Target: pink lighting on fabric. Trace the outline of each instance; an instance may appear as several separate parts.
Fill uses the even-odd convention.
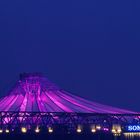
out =
[[[5,111],[8,111],[11,107],[13,104],[14,102],[15,104],[16,99],[17,101],[18,95],[15,95],[13,99],[14,100],[11,100],[9,104],[5,109]]]
[[[67,112],[72,112],[72,110],[71,109],[67,107],[56,99],[57,96],[54,95],[52,91],[51,93],[47,93],[47,96],[58,106],[64,111]]]
[[[26,92],[25,97],[22,104],[21,105],[20,109],[19,110],[23,112],[26,111],[26,107],[27,103],[28,93],[27,94]]]
[[[31,74],[23,74],[20,79],[15,86],[8,95],[9,96],[3,97],[0,101],[0,111],[8,111],[35,112],[68,112],[89,113],[110,113],[115,114],[132,113],[136,113],[131,111],[130,111],[113,107],[104,105],[90,101],[87,100],[80,97],[78,97],[67,92],[59,88],[54,84],[52,83],[46,78],[41,75]],[[9,118],[5,118],[6,123],[8,120],[9,122]]]

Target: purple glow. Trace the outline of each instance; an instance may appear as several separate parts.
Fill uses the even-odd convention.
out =
[[[21,76],[21,78],[17,83],[13,90],[9,93],[9,95],[5,97],[0,100],[0,111],[15,111],[38,112],[68,112],[89,113],[110,113],[114,114],[114,113],[118,114],[129,113],[136,113],[131,111],[116,108],[89,101],[85,99],[78,97],[60,89],[54,84],[49,81],[44,77],[43,76],[34,74],[35,75],[26,74]],[[8,118],[6,118],[6,123],[8,120]],[[108,131],[106,127],[106,130],[104,127],[105,131]]]
[[[109,131],[109,128],[103,128],[104,131]]]

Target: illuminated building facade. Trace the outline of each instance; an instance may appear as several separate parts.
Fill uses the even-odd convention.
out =
[[[41,74],[27,74],[25,73],[20,75],[20,79],[11,90],[8,95],[0,99],[0,134],[17,133],[45,133],[49,134],[53,133],[58,134],[56,133],[63,134],[87,134],[91,133],[90,135],[101,133],[109,134],[110,132],[114,136],[120,136],[124,133],[124,136],[129,135],[133,135],[135,132],[138,136],[140,131],[138,124],[140,123],[140,117],[139,113],[104,105],[81,98],[71,94],[69,92],[65,91],[57,86],[51,82]],[[134,127],[133,124],[138,125]]]

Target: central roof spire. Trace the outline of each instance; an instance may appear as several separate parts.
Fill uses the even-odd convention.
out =
[[[68,112],[89,113],[105,113],[120,114],[133,113],[133,112],[126,110],[113,107],[100,104],[95,102],[89,101],[83,98],[73,95],[70,93],[61,89],[47,79],[43,74],[37,73],[22,73],[24,74],[20,74],[20,78],[14,88],[9,92],[8,96],[4,97],[0,100],[0,112],[4,111],[25,112]]]
[[[53,83],[48,80],[42,73],[24,73],[20,74],[20,85],[29,86],[32,91],[32,87],[34,90],[34,86],[35,88],[39,87],[40,89],[40,90],[44,91],[49,90],[59,90],[58,86],[57,86]]]

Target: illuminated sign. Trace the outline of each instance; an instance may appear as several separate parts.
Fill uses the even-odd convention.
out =
[[[140,132],[140,125],[129,125],[128,127],[127,125],[126,131],[133,132]]]

